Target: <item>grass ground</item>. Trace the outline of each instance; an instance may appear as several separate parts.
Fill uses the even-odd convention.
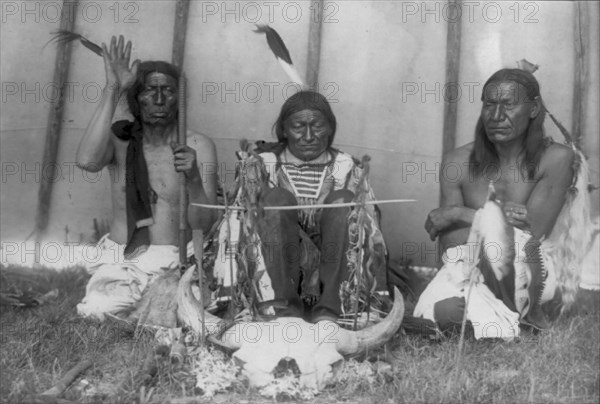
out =
[[[0,401],[4,403],[29,403],[39,393],[53,386],[62,375],[82,359],[90,359],[93,364],[65,393],[61,402],[96,403],[165,403],[181,404],[209,402],[226,403],[272,403],[241,383],[211,399],[199,397],[194,378],[185,364],[174,365],[165,360],[154,362],[152,352],[152,336],[146,332],[137,333],[116,324],[101,324],[76,317],[75,306],[83,297],[88,276],[82,269],[75,269],[58,272],[47,270],[32,271],[14,267],[2,269],[2,290],[13,288],[41,293],[58,287],[59,297],[39,307],[23,309],[0,306]],[[447,403],[598,403],[600,398],[600,312],[596,307],[559,319],[550,330],[517,343],[466,341],[460,374],[455,373],[457,338],[434,343],[421,336],[400,333],[378,353],[379,359],[391,365],[391,369],[375,373],[369,378],[353,377],[348,382],[329,387],[309,402],[320,403]],[[85,389],[81,377],[89,383]],[[375,369],[382,361],[372,364]]]

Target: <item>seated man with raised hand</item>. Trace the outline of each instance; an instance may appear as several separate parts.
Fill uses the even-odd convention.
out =
[[[302,206],[292,210],[265,210],[256,222],[266,269],[270,279],[275,301],[286,303],[276,314],[280,316],[304,316],[303,297],[305,302],[314,303],[307,317],[314,322],[326,319],[336,321],[344,311],[341,295],[355,287],[350,280],[355,265],[361,265],[353,254],[358,246],[356,220],[351,217],[356,211],[346,207],[321,208],[316,205],[352,202],[358,193],[368,199],[374,199],[372,192],[364,178],[362,166],[351,156],[332,147],[336,132],[336,119],[326,98],[321,94],[310,91],[300,91],[286,100],[273,127],[278,143],[260,144],[255,151],[258,155],[249,159],[258,158],[266,170],[258,197],[260,204],[265,207],[281,207]],[[384,270],[386,248],[378,224],[374,206],[366,205],[362,211],[364,226],[368,226],[368,237],[370,241],[365,249],[365,262],[370,274]],[[349,236],[349,223],[354,233]],[[257,178],[246,173],[250,180]],[[301,271],[303,278],[300,286]]]
[[[467,318],[472,324],[477,338],[498,337],[509,340],[519,335],[519,323],[539,329],[547,327],[547,321],[540,307],[542,303],[559,298],[574,285],[560,284],[566,280],[576,278],[577,262],[565,262],[566,253],[556,251],[567,247],[557,242],[556,230],[563,233],[571,231],[562,224],[569,216],[581,214],[574,209],[571,190],[577,185],[578,197],[588,198],[585,179],[576,177],[573,161],[581,163],[581,156],[571,148],[555,143],[544,135],[543,124],[546,112],[541,99],[539,84],[530,72],[519,69],[501,69],[489,78],[483,89],[481,114],[476,127],[475,141],[452,151],[443,158],[441,173],[450,168],[463,172],[458,180],[441,177],[441,207],[429,212],[425,226],[432,240],[439,237],[445,264],[420,297],[413,315],[435,321],[442,330],[461,324],[467,298],[469,302]],[[467,243],[471,230],[484,237],[482,250],[472,251]],[[470,286],[471,264],[478,260],[480,274]],[[486,204],[491,182],[495,190],[494,201]],[[490,230],[497,233],[501,244],[489,237]],[[497,222],[489,223],[489,218],[494,216],[495,205]]]
[[[86,290],[86,296],[78,306],[78,313],[103,319],[104,314],[131,310],[140,299],[153,279],[164,274],[166,268],[178,267],[179,209],[179,173],[185,173],[190,202],[216,204],[216,169],[198,169],[203,165],[216,165],[216,153],[214,143],[205,135],[187,132],[187,145],[177,145],[178,90],[179,70],[171,64],[160,61],[135,62],[130,66],[131,41],[125,45],[122,35],[118,40],[113,36],[109,50],[103,43],[103,55],[106,74],[106,83],[101,100],[80,142],[77,157],[78,167],[95,172],[108,166],[111,179],[111,195],[113,214],[109,233],[100,242],[101,257],[89,268],[93,273]],[[191,228],[208,231],[217,217],[213,211],[193,207],[189,209],[188,221]],[[120,110],[123,98],[127,100],[128,107],[133,115]],[[174,326],[174,312],[166,323]],[[129,118],[115,122],[117,115]]]

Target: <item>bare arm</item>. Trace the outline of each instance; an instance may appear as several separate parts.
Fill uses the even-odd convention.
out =
[[[568,189],[571,185],[574,173],[573,166],[574,155],[572,151],[564,146],[555,145],[548,149],[540,164],[540,178],[531,193],[527,201],[524,223],[530,230],[535,238],[539,239],[550,234],[565,201]]]
[[[137,72],[138,61],[134,62],[130,70],[129,63],[131,48],[131,41],[124,48],[124,38],[120,36],[118,42],[113,35],[110,46],[110,52],[103,43],[103,54],[106,76],[106,82],[99,105],[94,114],[80,142],[77,153],[77,164],[80,168],[94,172],[99,171],[113,160],[114,146],[112,142],[111,127],[112,119],[119,100],[134,83]]]
[[[215,205],[217,202],[217,157],[215,145],[211,139],[203,135],[194,135],[188,138],[189,145],[185,146],[175,146],[174,150],[175,168],[177,172],[184,172],[186,175],[189,195],[188,220],[189,224],[192,229],[202,229],[205,233],[209,231],[217,217],[217,211],[210,209],[206,209],[191,205],[191,203],[198,203]]]
[[[460,178],[457,182],[455,179],[450,180],[443,175],[446,171],[446,166],[451,165],[464,167],[463,161],[465,157],[465,150],[456,150],[447,154],[443,159],[440,173],[441,204],[440,208],[434,209],[429,213],[425,224],[425,228],[430,236],[431,240],[435,240],[439,235],[442,246],[442,251],[451,245],[463,244],[468,239],[468,232],[472,222],[476,210],[466,207],[464,201],[461,187],[461,183],[469,178]]]

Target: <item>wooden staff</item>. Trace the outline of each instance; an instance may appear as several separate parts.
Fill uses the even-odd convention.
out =
[[[460,17],[455,20],[449,20],[447,23],[446,63],[445,74],[445,80],[447,84],[454,83],[458,83],[460,70],[461,36],[461,19]],[[458,94],[451,94],[445,99],[444,106],[443,125],[442,148],[442,156],[455,148],[456,139],[458,102],[457,101]],[[454,5],[456,9],[460,10],[462,6],[462,0],[448,0],[448,6]]]
[[[54,181],[49,179],[56,178],[58,153],[65,106],[65,84],[68,79],[72,46],[67,43],[58,43],[55,61],[53,81],[59,90],[58,97],[53,100],[49,110],[42,166],[46,174],[46,168],[50,170],[50,174],[42,176],[38,193],[38,200],[34,231],[37,241],[41,239],[48,226],[51,207],[51,200]],[[63,2],[60,23],[60,30],[72,31],[75,26],[75,20],[78,0],[68,2],[64,0]],[[39,262],[40,255],[36,253],[35,262]]]
[[[201,327],[200,342],[201,345],[204,345],[206,340],[205,329],[205,320],[204,303],[205,299],[204,292],[204,278],[203,280],[204,273],[202,261],[203,259],[203,244],[204,238],[203,231],[199,229],[192,230],[193,236],[193,241],[194,253],[199,280],[199,290],[200,312]]]
[[[591,8],[588,4],[576,2],[574,6],[575,7],[574,20],[574,48],[575,52],[574,57],[574,85],[573,108],[572,130],[571,131],[574,144],[580,148],[583,135],[586,131],[586,104],[590,87],[588,62],[590,53],[590,18]]]
[[[310,18],[308,49],[306,75],[306,82],[310,89],[318,92],[318,82],[320,61],[322,38],[323,18],[324,0],[314,0],[311,4],[315,7],[315,18]]]
[[[179,213],[179,257],[181,266],[184,268],[187,260],[187,210],[188,206],[187,195],[187,183],[185,173],[179,172],[179,179],[180,200]],[[178,141],[179,145],[186,145],[187,130],[186,127],[186,79],[183,71],[179,78],[178,93]]]
[[[179,68],[182,69],[183,67],[188,19],[190,4],[190,0],[177,0],[176,3],[175,8],[174,29],[172,45],[172,63]]]

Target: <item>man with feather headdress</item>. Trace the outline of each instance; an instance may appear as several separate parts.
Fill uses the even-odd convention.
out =
[[[103,318],[104,311],[111,313],[130,310],[151,281],[165,272],[164,268],[178,266],[179,211],[179,173],[185,173],[190,202],[215,204],[216,200],[216,185],[215,170],[199,170],[200,164],[216,164],[216,151],[212,140],[200,133],[187,134],[187,145],[178,145],[178,91],[179,70],[171,64],[160,61],[134,62],[130,65],[131,42],[124,44],[124,37],[112,38],[109,49],[103,44],[101,54],[104,60],[106,81],[101,100],[80,142],[77,157],[77,166],[90,171],[98,171],[108,166],[111,178],[111,195],[113,214],[109,233],[100,243],[102,254],[100,261],[90,269],[94,273],[88,284],[86,296],[77,309],[82,314]],[[208,231],[216,218],[214,212],[195,208],[189,210],[188,221],[191,227]]]
[[[460,179],[441,177],[441,207],[429,212],[425,226],[433,241],[439,237],[444,257],[444,266],[420,297],[413,314],[435,321],[443,329],[460,324],[468,301],[467,318],[473,325],[476,337],[496,337],[511,339],[519,335],[519,325],[541,329],[548,327],[547,319],[541,308],[542,304],[551,301],[568,306],[574,299],[580,264],[590,238],[589,200],[585,159],[573,143],[566,146],[555,143],[544,135],[543,123],[547,112],[542,101],[538,82],[530,71],[519,69],[502,69],[493,74],[484,85],[481,112],[476,128],[475,141],[452,151],[443,158],[441,173],[451,167],[463,169]],[[466,242],[473,240],[473,234],[483,241],[472,252]],[[474,264],[480,273],[472,278]]]
[[[326,98],[317,92],[300,91],[286,100],[273,127],[278,143],[261,143],[246,159],[246,167],[254,161],[260,163],[263,173],[250,175],[245,171],[246,183],[242,187],[242,200],[246,194],[246,202],[256,199],[262,207],[289,207],[300,205],[296,210],[266,210],[254,221],[262,249],[262,254],[276,302],[285,302],[275,313],[280,316],[304,316],[303,300],[312,308],[306,316],[313,322],[323,320],[338,320],[341,314],[350,312],[353,305],[348,303],[359,294],[366,300],[375,284],[373,274],[383,271],[385,264],[385,245],[378,224],[378,214],[372,205],[350,210],[348,206],[334,207],[336,203],[345,203],[375,199],[366,179],[365,167],[351,156],[332,147],[336,132],[336,119]],[[364,238],[357,237],[359,230],[367,232]],[[253,185],[258,189],[249,193],[247,188]]]

